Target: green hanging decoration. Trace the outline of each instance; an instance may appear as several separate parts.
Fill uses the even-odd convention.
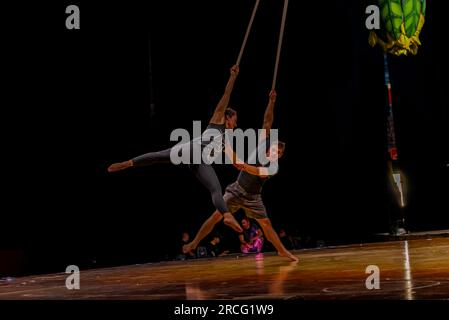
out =
[[[416,55],[421,44],[419,37],[425,21],[426,4],[426,0],[378,0],[383,26],[379,32],[371,32],[369,38],[370,45],[374,47],[377,44],[381,46],[385,52],[399,56],[411,54]]]

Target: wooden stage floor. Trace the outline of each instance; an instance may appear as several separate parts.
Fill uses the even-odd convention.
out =
[[[317,249],[301,250],[295,252],[300,258],[299,264],[292,264],[288,261],[271,253],[260,255],[233,255],[221,258],[157,263],[81,271],[81,290],[67,290],[65,286],[66,273],[18,278],[0,282],[0,299],[134,299],[138,300],[151,299],[186,299],[191,300],[202,299],[303,299],[307,300],[326,299],[449,299],[449,238],[435,238],[436,239],[400,241]],[[380,273],[380,289],[368,290],[365,285],[367,277],[366,268],[371,265],[379,266]]]

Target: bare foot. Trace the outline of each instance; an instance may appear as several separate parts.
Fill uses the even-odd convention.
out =
[[[224,216],[224,223],[230,227],[235,231],[239,233],[243,232],[243,230],[239,224],[231,213],[226,213],[222,216]]]
[[[298,262],[299,260],[299,258],[288,251],[284,251],[286,252],[278,252],[278,255],[281,256],[288,258],[292,261],[294,262]]]
[[[133,164],[131,160],[128,160],[128,161],[117,163],[115,163],[108,167],[108,172],[115,172],[123,170],[133,166]]]
[[[194,249],[195,251],[196,245],[192,242],[189,243],[185,245],[184,245],[182,249],[184,254],[186,254],[193,251]]]

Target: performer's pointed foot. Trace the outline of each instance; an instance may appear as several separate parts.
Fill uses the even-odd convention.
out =
[[[235,231],[239,233],[243,232],[243,230],[242,228],[231,213],[228,212],[223,215],[224,219],[224,223],[230,227]]]
[[[123,170],[133,166],[133,162],[130,160],[127,161],[118,163],[115,163],[108,167],[108,172],[115,172]]]
[[[299,260],[299,258],[288,251],[283,251],[285,252],[278,252],[278,255],[281,256],[285,257],[289,259],[293,262],[298,262]]]
[[[196,245],[192,242],[189,243],[185,245],[184,245],[182,249],[184,254],[186,254],[190,252],[192,252],[196,249]]]

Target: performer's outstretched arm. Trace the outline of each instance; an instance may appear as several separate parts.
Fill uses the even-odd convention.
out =
[[[213,115],[210,121],[210,123],[215,124],[223,124],[225,120],[225,112],[230,100],[231,93],[232,93],[235,81],[239,72],[239,67],[235,64],[231,69],[231,74],[225,89],[225,91],[222,97],[217,105]]]
[[[262,144],[262,141],[266,139],[270,134],[270,130],[272,127],[274,120],[274,108],[277,96],[276,90],[271,90],[269,94],[269,101],[264,114],[264,119],[262,128],[265,129],[261,131],[261,136],[259,136],[259,144]],[[236,168],[240,170],[244,171],[250,174],[262,177],[268,177],[272,174],[268,168],[261,166],[261,167],[250,165],[246,163],[237,163],[235,160],[233,163]]]
[[[232,148],[232,146],[228,143],[230,142],[226,142],[225,147],[225,154],[231,161],[234,167],[235,167],[239,170],[242,170],[255,175],[259,175],[259,167],[253,166],[246,163],[238,157],[236,153]]]
[[[268,168],[264,167],[259,167],[247,164],[247,163],[240,164],[236,163],[232,164],[239,170],[244,171],[252,175],[253,175],[266,178],[272,175],[273,175]]]
[[[259,137],[262,138],[266,138],[270,133],[269,131],[272,127],[274,119],[274,108],[277,96],[276,90],[272,90],[269,95],[269,101],[265,111],[263,124],[262,128],[266,130],[266,136],[264,137]]]
[[[236,152],[232,149],[231,145],[227,142],[225,146],[225,153],[228,158],[231,159],[233,166],[239,170],[244,171],[250,174],[262,177],[267,177],[271,175],[270,171],[268,168],[261,166],[254,166],[246,163],[237,156]]]

